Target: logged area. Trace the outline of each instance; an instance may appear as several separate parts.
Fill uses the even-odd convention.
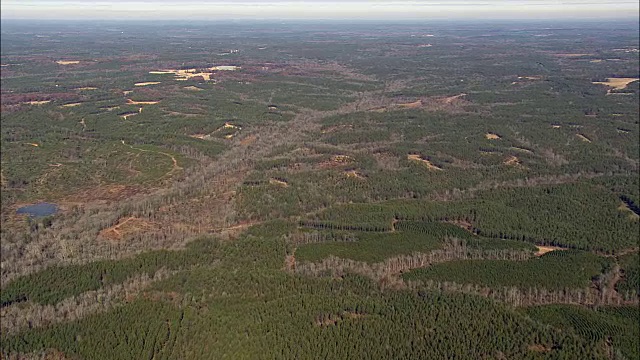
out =
[[[2,26],[1,89],[1,357],[8,359],[206,359],[210,358],[321,359],[397,358],[416,359],[639,359],[639,269],[640,195],[639,56],[637,23],[503,24],[329,24],[151,23],[39,24],[8,22]]]

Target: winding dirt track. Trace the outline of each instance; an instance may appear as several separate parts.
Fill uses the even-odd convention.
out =
[[[124,140],[121,140],[122,144],[131,148],[132,149],[144,152],[148,152],[161,154],[169,157],[172,161],[173,165],[171,170],[161,177],[160,178],[164,177],[170,174],[175,171],[183,169],[183,168],[179,166],[177,161],[175,157],[171,154],[160,151],[156,151],[138,148],[128,144],[126,144]]]

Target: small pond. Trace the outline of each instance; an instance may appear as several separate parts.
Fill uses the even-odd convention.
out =
[[[58,210],[57,204],[47,203],[37,203],[35,204],[29,205],[18,208],[16,212],[18,214],[25,214],[31,217],[43,217],[55,214]]]

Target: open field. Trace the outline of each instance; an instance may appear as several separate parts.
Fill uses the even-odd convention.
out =
[[[258,358],[297,359],[421,358],[498,359],[542,358],[591,359],[637,359],[637,320],[640,216],[640,148],[637,23],[391,24],[197,23],[112,23],[28,25],[2,21],[1,188],[1,358],[153,359]],[[56,213],[35,217],[18,214],[16,210],[42,202],[58,206]]]

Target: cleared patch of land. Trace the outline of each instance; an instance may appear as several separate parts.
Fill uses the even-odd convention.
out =
[[[150,105],[157,104],[161,101],[135,101],[131,99],[127,99],[127,104],[138,105]]]
[[[190,137],[203,140],[210,140],[211,138],[211,136],[207,134],[193,134],[188,136],[190,136]]]
[[[531,150],[519,147],[512,147],[509,149],[513,150],[530,154],[534,154],[533,153]]]
[[[128,112],[126,113],[120,114],[120,118],[121,117],[125,120],[126,120],[130,117],[137,115],[140,112]]]
[[[129,217],[125,219],[120,219],[117,224],[101,231],[99,235],[107,239],[115,241],[120,240],[125,236],[129,234],[148,231],[154,228],[154,224],[146,220],[134,217]]]
[[[607,78],[606,81],[602,82],[593,82],[593,84],[604,85],[610,87],[611,87],[616,90],[621,90],[627,87],[627,85],[635,81],[636,81],[640,80],[639,78]]]
[[[365,177],[355,170],[348,170],[350,171],[345,171],[345,175],[349,178],[353,178],[365,180]]]
[[[565,248],[553,246],[537,246],[536,244],[536,248],[538,249],[535,254],[537,256],[541,256],[545,254],[553,251],[557,251],[568,250],[568,248]]]
[[[287,182],[281,179],[274,178],[270,178],[269,181],[270,184],[277,185],[285,187],[287,187],[289,186]]]
[[[531,80],[541,80],[542,78],[542,76],[536,75],[534,76],[518,76],[518,79]]]
[[[620,206],[619,205],[618,210],[624,213],[627,213],[630,220],[635,221],[636,221],[640,220],[640,215],[636,214],[629,206],[629,205],[623,202],[622,202]]]
[[[594,54],[586,53],[558,53],[553,55],[563,58],[571,58],[587,56],[593,55]]]
[[[30,101],[24,102],[21,104],[32,105],[41,105],[46,104],[51,102],[51,100],[43,100],[41,101]]]
[[[414,102],[398,104],[397,106],[403,108],[418,108],[422,106],[422,101],[420,100],[418,100]]]
[[[585,142],[589,143],[593,142],[590,139],[585,136],[581,134],[576,134],[577,137],[581,139],[581,140]]]
[[[503,163],[503,164],[511,166],[516,166],[521,165],[521,162],[518,157],[514,156],[509,156]]]
[[[440,171],[444,170],[443,169],[433,164],[428,160],[423,158],[422,156],[415,154],[409,154],[406,158],[412,161],[417,161],[422,163],[426,165],[429,170]]]
[[[79,64],[80,62],[81,61],[73,60],[59,60],[55,63],[62,65],[68,65]]]
[[[206,81],[210,81],[214,80],[213,75],[213,71],[233,71],[239,68],[236,66],[214,66],[209,68],[199,69],[194,68],[186,69],[171,69],[151,71],[150,70],[149,74],[154,74],[158,75],[163,74],[171,74],[176,75],[174,79],[179,81],[183,81],[198,77],[202,77]]]
[[[134,86],[144,86],[160,84],[162,82],[141,82],[139,83],[135,83]]]
[[[486,133],[485,135],[486,139],[493,140],[501,139],[501,136],[498,135],[494,133]]]

